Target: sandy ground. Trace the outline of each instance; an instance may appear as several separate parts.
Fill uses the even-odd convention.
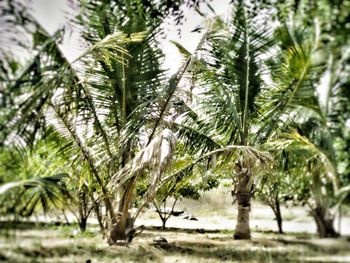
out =
[[[234,229],[235,225],[235,219],[229,219],[219,215],[213,217],[197,216],[198,221],[186,220],[181,217],[171,217],[167,223],[167,227],[181,228],[188,229],[197,229],[220,230],[225,230],[229,231]],[[289,233],[316,233],[316,226],[312,218],[301,221],[295,219],[288,221],[285,220],[283,223],[283,228],[284,232]],[[259,232],[260,231],[270,231],[277,232],[278,230],[276,222],[274,220],[260,219],[256,219],[252,218],[250,222],[250,225],[253,231]],[[149,216],[143,216],[136,221],[136,225],[157,226],[161,226],[161,222],[159,218],[149,218]],[[343,218],[341,224],[341,234],[343,235],[350,236],[350,218]],[[338,230],[338,227],[335,228]]]
[[[237,213],[235,205],[230,202],[232,201],[220,192],[215,200],[222,200],[219,204],[212,200],[208,200],[208,194],[204,198],[198,201],[190,200],[184,200],[179,202],[176,206],[176,210],[184,211],[184,214],[177,217],[171,216],[167,222],[167,226],[170,227],[192,229],[197,229],[222,230],[233,231],[235,226]],[[302,207],[282,207],[283,225],[284,232],[289,233],[305,233],[316,234],[316,225],[313,218],[309,215],[306,209]],[[253,202],[250,217],[250,224],[252,231],[270,231],[277,232],[278,228],[271,208],[259,202]],[[136,225],[142,225],[161,226],[161,222],[154,209],[150,209],[142,214],[136,221]],[[343,216],[341,220],[340,229],[341,235],[350,236],[350,216]],[[189,214],[199,220],[197,221],[183,219],[183,215]],[[339,231],[339,221],[336,217],[335,224],[336,231]]]
[[[183,216],[171,217],[167,223],[168,230],[155,229],[162,224],[156,212],[151,208],[145,211],[136,221],[136,225],[145,225],[146,229],[126,247],[108,246],[96,224],[96,219],[91,218],[87,233],[79,233],[76,225],[42,226],[30,226],[23,229],[6,231],[0,229],[0,262],[22,263],[29,262],[49,262],[54,263],[77,262],[153,262],[167,263],[176,262],[207,262],[211,263],[226,262],[247,262],[251,263],[272,262],[325,262],[329,263],[350,262],[350,218],[346,216],[342,219],[341,230],[343,237],[338,239],[320,239],[315,235],[316,229],[314,221],[303,207],[282,208],[285,235],[276,234],[277,226],[270,208],[260,203],[254,202],[252,206],[251,217],[252,240],[246,241],[233,240],[232,236],[235,224],[236,210],[229,197],[223,191],[209,195],[205,195],[199,201],[183,200],[176,205],[176,210],[183,210],[185,214],[190,214],[199,220],[197,221],[184,219]],[[157,244],[153,241],[158,236],[164,237],[168,243]],[[57,221],[56,217],[39,217],[39,221]],[[69,214],[69,220],[73,221],[73,215]],[[62,216],[58,217],[63,221]]]
[[[185,212],[177,217],[171,216],[167,222],[166,226],[174,228],[233,231],[236,223],[237,212],[235,204],[232,204],[232,198],[228,193],[227,189],[220,189],[204,193],[200,200],[192,200],[186,199],[178,201],[174,210]],[[281,206],[283,221],[283,230],[287,233],[303,233],[316,234],[316,227],[314,219],[308,213],[305,207],[289,207]],[[250,217],[250,224],[252,231],[261,232],[271,231],[276,232],[278,231],[277,223],[274,219],[274,215],[270,207],[259,202],[253,200]],[[161,226],[162,223],[154,208],[151,207],[140,214],[135,223],[138,226],[142,225],[149,226]],[[350,215],[344,214],[339,225],[339,220],[337,216],[334,225],[336,230],[345,236],[350,236]],[[64,216],[60,215],[56,217],[49,217],[41,216],[31,219],[43,222],[54,221],[65,221]],[[70,222],[76,222],[76,218],[68,212],[67,216]],[[183,219],[184,215],[191,215],[199,221]],[[92,217],[88,220],[90,224],[97,224],[96,218]],[[170,198],[167,205],[170,207],[172,203]]]
[[[181,229],[153,230],[148,228],[138,236],[127,247],[113,246],[108,246],[105,240],[90,226],[90,231],[84,234],[72,234],[75,228],[64,226],[57,227],[29,228],[18,230],[15,235],[7,238],[0,234],[0,262],[20,263],[33,262],[60,263],[80,262],[91,263],[99,262],[118,263],[132,262],[173,263],[177,262],[202,263],[234,262],[261,263],[282,263],[286,262],[341,263],[350,262],[349,239],[318,239],[314,235],[306,234],[301,235],[293,234],[278,235],[274,233],[259,232],[253,231],[253,240],[233,240],[231,233],[211,231],[201,233]],[[166,243],[155,243],[154,239],[159,236],[165,237]]]

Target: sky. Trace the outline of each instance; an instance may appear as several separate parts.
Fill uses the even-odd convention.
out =
[[[194,29],[199,25],[203,24],[204,20],[195,10],[184,9],[185,20],[181,28],[181,38],[177,32],[178,28],[172,25],[166,27],[167,35],[167,39],[161,43],[165,56],[165,63],[164,67],[169,70],[169,74],[174,74],[181,65],[181,57],[176,47],[168,41],[172,40],[178,42],[185,47],[188,51],[193,52],[201,38],[203,33],[191,32]],[[72,10],[71,6],[78,6],[73,0],[31,0],[32,4],[33,14],[41,25],[51,34],[52,34],[61,26],[67,23],[67,13]],[[69,32],[61,47],[67,58],[72,61],[80,54],[79,49],[78,32]],[[210,3],[217,15],[226,17],[228,13],[228,6],[229,0],[214,0]],[[210,16],[214,16],[212,12],[203,4],[201,10]]]
[[[66,21],[64,13],[70,10],[68,4],[66,0],[31,0],[32,2],[33,13],[36,18],[41,25],[44,26],[47,31],[51,34],[57,30],[59,26],[63,25]]]

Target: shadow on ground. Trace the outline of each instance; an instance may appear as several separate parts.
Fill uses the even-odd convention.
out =
[[[27,226],[17,231],[15,237],[6,238],[0,230],[0,262],[92,262],[205,262],[316,262],[350,262],[350,243],[346,238],[336,239],[319,239],[310,234],[298,235],[281,235],[271,232],[253,232],[253,239],[249,241],[233,240],[232,233],[225,231],[216,231],[177,229],[168,229],[164,231],[154,228],[148,228],[136,238],[128,247],[114,246],[108,246],[100,233],[94,233],[72,236],[66,235],[77,226],[46,226],[42,228],[28,229]],[[167,239],[168,243],[158,243],[152,242],[156,236],[161,236]]]

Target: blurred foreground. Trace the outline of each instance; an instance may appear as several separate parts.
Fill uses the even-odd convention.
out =
[[[136,221],[137,225],[145,225],[145,229],[128,247],[118,246],[108,246],[99,232],[98,226],[92,220],[88,227],[88,231],[84,233],[79,233],[76,223],[67,224],[49,223],[36,224],[30,223],[18,225],[16,230],[9,228],[0,232],[0,262],[167,262],[311,262],[350,262],[350,218],[345,216],[342,220],[341,232],[343,236],[337,239],[321,239],[317,237],[315,224],[303,208],[284,208],[282,212],[284,217],[284,230],[286,234],[277,234],[277,227],[270,209],[261,203],[254,203],[252,210],[252,241],[237,241],[232,238],[236,215],[234,207],[230,202],[230,196],[221,191],[216,190],[197,201],[185,200],[179,202],[176,208],[195,217],[198,221],[183,219],[183,216],[171,217],[167,223],[167,230],[160,230],[161,221],[156,213],[151,208]],[[166,238],[167,242],[159,243],[153,241],[160,237]]]

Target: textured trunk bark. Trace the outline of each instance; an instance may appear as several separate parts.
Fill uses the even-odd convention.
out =
[[[242,169],[242,164],[237,164],[236,170],[237,176],[238,181],[236,185],[236,195],[238,206],[238,210],[237,221],[234,235],[234,239],[250,239],[251,235],[249,222],[250,220],[249,216],[250,210],[251,191],[250,176],[250,171],[247,169]]]
[[[248,207],[238,206],[238,211],[237,222],[234,235],[234,239],[250,239],[251,237],[250,229],[249,220],[250,207]]]
[[[119,210],[120,216],[116,224],[113,224],[109,237],[109,243],[118,243],[118,241],[126,241],[129,237],[128,238],[128,233],[133,229],[134,221],[130,216],[128,211],[133,199],[135,187],[136,179],[137,178],[133,177],[124,189],[125,189],[123,197],[119,206]]]
[[[323,238],[329,237],[333,238],[335,237],[339,237],[339,233],[336,232],[334,228],[334,218],[327,216],[327,214],[326,209],[325,209],[321,207],[318,207],[312,211],[312,214],[315,220],[317,228],[318,235]]]

